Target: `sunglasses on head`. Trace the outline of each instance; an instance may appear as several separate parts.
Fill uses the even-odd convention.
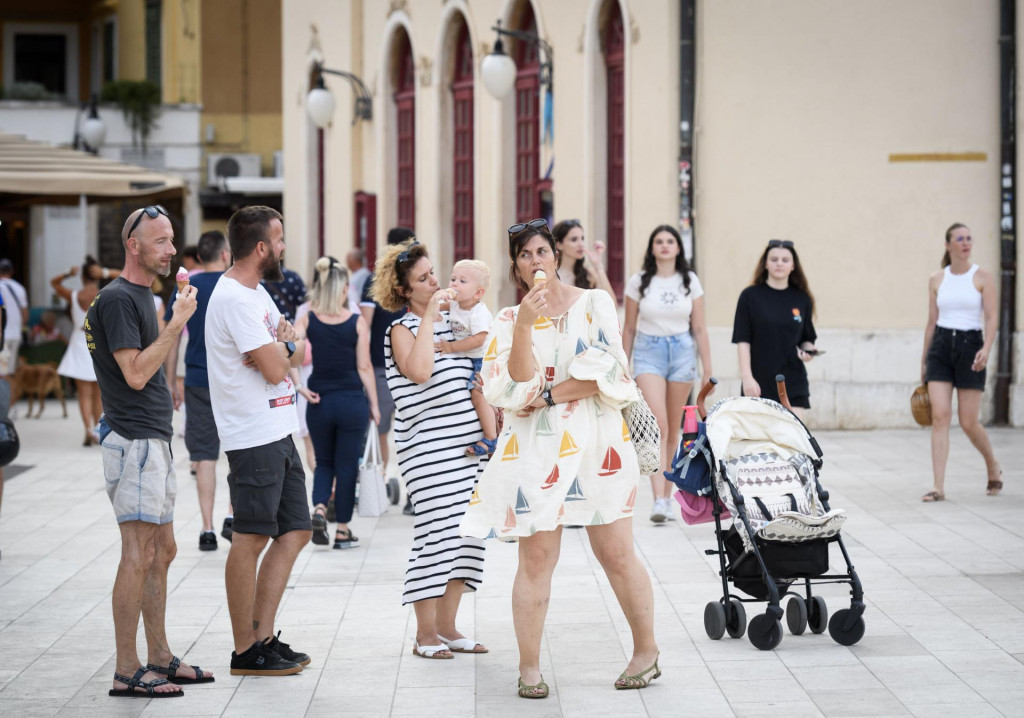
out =
[[[156,219],[159,215],[163,215],[169,218],[169,215],[166,209],[161,205],[145,206],[129,229],[128,236],[131,236],[145,215],[152,219]]]
[[[773,239],[768,242],[768,249],[779,248],[779,247],[791,250],[794,248],[794,242],[787,240],[781,240]]]
[[[547,223],[545,219],[537,218],[525,223],[517,223],[508,227],[508,233],[510,238],[524,231],[528,228],[540,229],[541,228],[547,228]]]
[[[415,238],[410,245],[397,256],[396,263],[402,263],[408,261],[410,258],[410,252],[412,248],[420,244]]]

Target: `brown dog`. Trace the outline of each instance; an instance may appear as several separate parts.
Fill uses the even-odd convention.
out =
[[[11,389],[11,401],[12,405],[23,396],[27,396],[29,404],[27,418],[32,418],[33,404],[33,399],[39,399],[39,409],[35,418],[39,418],[45,406],[45,399],[51,392],[56,394],[62,405],[64,419],[68,417],[62,384],[55,367],[51,364],[43,364],[35,365],[25,364],[23,357],[19,362],[13,378]]]

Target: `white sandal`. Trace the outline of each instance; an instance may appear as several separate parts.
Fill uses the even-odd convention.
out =
[[[442,644],[434,646],[421,646],[414,640],[414,646],[412,653],[418,657],[430,659],[453,659],[454,657],[449,649],[446,645]],[[443,651],[448,655],[441,655]]]
[[[481,644],[470,638],[463,638],[451,640],[439,635],[439,637],[452,653],[471,653],[478,654],[487,653],[488,649]],[[477,650],[478,648],[483,650]]]

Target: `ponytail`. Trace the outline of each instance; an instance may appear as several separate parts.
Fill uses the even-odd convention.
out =
[[[947,247],[954,231],[961,228],[968,228],[962,223],[954,223],[945,231],[945,240]],[[941,267],[944,268],[950,265],[951,261],[950,254],[947,248],[942,258]]]

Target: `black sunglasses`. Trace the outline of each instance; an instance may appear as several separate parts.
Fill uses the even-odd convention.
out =
[[[142,220],[143,216],[147,216],[154,220],[161,214],[169,218],[169,215],[166,209],[161,205],[145,206],[142,212],[140,212],[136,219],[129,229],[128,236],[130,237]]]
[[[528,228],[540,229],[541,228],[547,228],[547,223],[545,219],[537,218],[525,223],[517,223],[508,227],[508,233],[510,238],[524,231]]]
[[[410,245],[397,256],[396,263],[402,263],[408,261],[410,258],[410,252],[412,248],[420,244],[415,238]]]
[[[768,242],[768,249],[779,248],[779,247],[791,250],[794,248],[794,242],[787,240],[781,240],[773,239]]]

